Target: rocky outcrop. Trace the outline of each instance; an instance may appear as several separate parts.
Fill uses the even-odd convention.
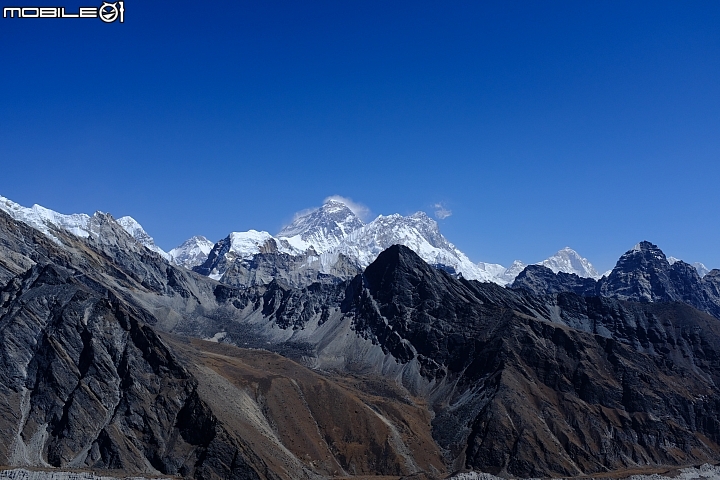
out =
[[[0,420],[4,432],[14,432],[0,439],[0,457],[5,465],[41,465],[69,468],[117,469],[127,472],[159,473],[208,478],[235,476],[258,479],[262,466],[242,452],[242,447],[218,422],[197,391],[197,382],[147,324],[154,323],[152,316],[129,306],[112,294],[102,297],[77,280],[75,272],[52,265],[37,265],[23,275],[14,279],[2,290],[0,312],[0,393],[4,399]]]
[[[571,292],[584,296],[600,296],[640,302],[666,302],[679,301],[720,318],[720,296],[718,287],[720,275],[720,270],[713,270],[701,278],[696,268],[682,261],[669,262],[664,253],[654,244],[645,241],[640,243],[621,257],[609,275],[597,281],[561,273],[555,274],[548,270],[537,266],[528,266],[517,278],[511,287],[525,290],[536,295],[544,295],[562,292]]]
[[[344,256],[340,255],[334,258],[331,265],[325,266],[320,256],[308,252],[297,255],[291,255],[284,253],[275,252],[256,254],[251,258],[233,262],[225,271],[221,279],[222,283],[236,287],[249,287],[269,284],[275,281],[280,282],[289,287],[302,288],[316,282],[331,283],[338,283],[351,278],[360,273],[360,269],[352,262]]]
[[[536,295],[542,295],[555,294],[563,292],[571,292],[585,296],[592,296],[597,295],[598,283],[595,279],[580,277],[574,274],[569,274],[562,272],[555,273],[547,267],[540,265],[529,265],[516,277],[513,283],[513,288],[521,288]]]

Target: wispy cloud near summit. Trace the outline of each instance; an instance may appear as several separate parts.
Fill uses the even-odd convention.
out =
[[[333,195],[324,199],[323,203],[333,200],[338,201],[343,203],[356,215],[362,220],[365,221],[369,215],[370,211],[368,207],[360,203],[356,202],[349,198],[338,195]]]
[[[434,214],[436,218],[442,220],[452,215],[452,211],[444,206],[443,203],[437,203],[433,205],[434,210]]]

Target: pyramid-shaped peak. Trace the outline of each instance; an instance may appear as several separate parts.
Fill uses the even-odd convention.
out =
[[[631,256],[639,256],[644,257],[649,259],[652,258],[655,260],[660,260],[664,262],[669,263],[667,258],[663,251],[656,245],[648,241],[642,241],[637,244],[629,251],[624,254],[621,258]]]
[[[656,245],[647,241],[642,241],[621,256],[612,272],[621,271],[628,272],[640,268],[646,268],[650,266],[664,270],[670,267],[671,264],[662,250]]]
[[[384,278],[385,281],[392,278],[402,278],[406,281],[406,277],[422,277],[423,273],[432,276],[439,275],[437,270],[429,266],[416,252],[404,245],[400,244],[394,244],[381,252],[373,262],[366,268],[364,273],[368,281],[376,287],[380,287]]]
[[[328,212],[343,211],[347,210],[354,214],[351,209],[349,205],[348,205],[343,201],[338,199],[332,198],[328,198],[323,204],[320,209],[321,210]]]
[[[287,240],[291,246],[300,251],[306,251],[311,247],[318,253],[322,253],[336,246],[348,235],[364,225],[362,221],[345,202],[336,198],[330,198],[319,208],[303,211],[296,214],[294,220],[280,231],[277,236]]]

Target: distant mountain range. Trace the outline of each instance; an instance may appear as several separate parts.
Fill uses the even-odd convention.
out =
[[[219,280],[231,269],[229,282],[238,285],[250,284],[269,278],[256,272],[257,268],[270,268],[274,271],[289,270],[281,273],[288,279],[297,278],[300,283],[316,280],[320,276],[337,276],[345,278],[368,266],[380,252],[394,244],[401,244],[410,248],[429,264],[468,279],[493,282],[502,285],[511,284],[527,265],[518,260],[509,267],[484,262],[474,263],[441,234],[437,223],[422,211],[406,217],[399,215],[379,216],[367,225],[341,200],[330,199],[319,208],[303,212],[275,236],[263,231],[233,232],[215,244],[201,236],[195,236],[166,253],[155,244],[153,238],[132,217],[126,216],[115,220],[138,242],[176,264]],[[0,196],[0,207],[15,218],[49,234],[48,225],[54,225],[82,237],[87,237],[89,216],[85,214],[64,215],[37,205],[27,209]],[[534,265],[544,265],[555,273],[562,272],[596,280],[602,278],[589,261],[570,248],[566,247]],[[709,271],[702,263],[694,263],[701,278]],[[669,257],[668,261],[672,263],[677,259]]]
[[[472,263],[440,234],[436,223],[423,214],[381,216],[365,225],[340,201],[300,215],[276,236],[256,231],[233,233],[214,244],[198,236],[165,254],[131,217],[116,219],[106,213],[64,215],[36,206],[28,209],[0,198],[0,429],[0,465],[51,470],[109,470],[116,476],[179,476],[184,478],[311,479],[341,477],[441,478],[460,470],[492,473],[505,478],[596,476],[619,478],[633,473],[720,462],[720,269],[701,274],[695,266],[667,257],[658,246],[644,240],[623,254],[611,271],[600,278],[589,263],[567,248],[540,264],[503,266]],[[505,278],[496,283],[469,279],[473,274]]]

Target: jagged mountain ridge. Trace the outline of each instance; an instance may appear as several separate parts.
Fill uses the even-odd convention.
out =
[[[584,296],[600,296],[640,302],[684,302],[720,319],[720,270],[714,269],[701,277],[695,267],[677,259],[671,263],[662,251],[655,245],[644,240],[621,256],[611,273],[598,280],[560,273],[555,273],[541,266],[532,266],[525,269],[517,278],[513,284],[513,288],[522,288],[537,295],[571,292]]]
[[[172,257],[155,244],[154,240],[135,219],[129,216],[125,216],[116,219],[116,222],[129,234],[142,245],[152,251],[157,253],[167,260],[171,260]]]
[[[0,422],[6,432],[19,431],[23,442],[13,437],[0,445],[0,464],[119,469],[124,473],[173,474],[198,478],[315,478],[350,472],[404,475],[421,470],[436,471],[445,467],[430,436],[427,411],[410,402],[398,409],[380,398],[310,375],[297,365],[291,381],[273,369],[278,360],[249,367],[259,355],[251,351],[245,364],[230,360],[219,364],[173,340],[173,347],[160,340],[154,329],[192,332],[199,337],[198,322],[204,322],[209,331],[219,331],[227,322],[257,339],[253,346],[269,346],[264,326],[237,325],[237,296],[227,308],[218,302],[228,287],[173,265],[140,245],[107,214],[92,216],[92,231],[100,234],[82,240],[59,229],[55,232],[60,244],[0,211],[0,275],[10,279],[0,294],[0,333],[5,341],[0,346]],[[288,400],[301,409],[305,399],[314,403],[310,421],[321,425],[317,435],[300,436],[283,420]],[[333,451],[302,449],[309,442],[316,445],[325,438],[333,438]],[[267,375],[260,385],[235,377],[238,372]],[[33,380],[37,368],[24,366],[29,361],[46,373],[46,381]],[[356,416],[338,429],[346,408],[355,410]],[[272,429],[281,422],[286,429],[278,433]],[[357,450],[356,438],[366,449]],[[298,397],[295,385],[305,390]],[[38,334],[48,341],[37,343]],[[240,354],[225,350],[224,356]],[[28,417],[22,417],[29,402]],[[339,406],[334,412],[326,406]]]
[[[546,476],[548,467],[563,475],[577,475],[576,468],[584,472],[645,458],[673,457],[674,453],[654,449],[656,434],[682,448],[687,455],[692,442],[714,459],[720,423],[712,419],[713,445],[705,444],[702,439],[690,440],[701,424],[690,410],[679,423],[657,420],[697,399],[687,397],[685,387],[678,389],[670,378],[675,367],[689,373],[698,367],[704,372],[693,380],[695,395],[712,391],[708,405],[718,409],[718,335],[720,324],[714,319],[683,305],[627,304],[608,299],[587,299],[571,294],[553,295],[545,305],[536,297],[517,297],[509,291],[471,282],[462,282],[422,266],[404,247],[392,247],[364,272],[362,286],[358,281],[352,304],[362,313],[361,329],[395,356],[411,363],[416,358],[423,376],[437,380],[458,376],[462,385],[484,385],[485,393],[470,398],[441,400],[454,407],[439,411],[434,423],[436,439],[447,448],[457,448],[455,442],[465,445],[466,465],[488,472],[526,476]],[[657,352],[669,347],[675,365],[668,368]],[[682,367],[688,346],[690,350],[710,348]],[[460,425],[470,425],[469,437],[461,436]],[[701,325],[705,341],[692,332]],[[508,448],[518,453],[507,457]],[[474,420],[466,422],[468,411]]]
[[[348,270],[347,262],[354,263],[356,268],[364,268],[384,249],[395,243],[403,244],[413,249],[427,262],[468,278],[509,285],[527,265],[517,260],[508,269],[501,265],[482,262],[473,265],[466,256],[440,234],[437,223],[422,212],[406,217],[398,215],[380,216],[366,226],[341,200],[329,199],[320,208],[301,213],[275,237],[266,232],[255,231],[235,232],[212,246],[204,237],[193,237],[167,253],[155,244],[151,236],[131,217],[122,217],[115,220],[142,245],[174,263],[190,269],[195,268],[214,279],[220,279],[234,262],[242,262],[234,270],[249,271],[240,278],[228,279],[228,283],[239,285],[243,278],[265,279],[265,274],[254,274],[251,270],[253,264],[268,266],[272,261],[267,255],[256,263],[251,260],[254,255],[279,253],[297,257],[291,261],[279,259],[274,270],[279,272],[282,265],[299,265],[305,274],[288,271],[282,272],[286,278],[318,278],[324,275],[341,275]],[[0,207],[16,219],[31,225],[53,238],[49,225],[61,228],[81,237],[90,236],[88,225],[90,216],[83,214],[64,215],[37,205],[28,209],[0,196]],[[545,265],[556,273],[562,272],[595,279],[600,277],[589,262],[568,246],[550,257],[536,264]],[[709,270],[697,261],[694,265],[701,277]],[[204,265],[216,246],[221,254],[215,253],[211,265]]]
[[[407,393],[386,397],[403,405],[405,395],[415,395],[427,402],[435,419],[430,430],[450,470],[465,467],[515,475],[552,476],[612,470],[627,465],[679,464],[717,458],[717,390],[717,321],[681,304],[639,303],[608,299],[587,299],[567,292],[545,297],[457,278],[428,265],[409,249],[397,246],[381,254],[364,272],[345,282],[316,283],[297,289],[276,281],[250,288],[234,288],[174,266],[138,243],[107,214],[92,217],[92,237],[76,238],[61,230],[53,231],[61,244],[0,212],[0,273],[12,283],[35,265],[52,262],[72,273],[61,282],[77,282],[73,288],[87,287],[102,298],[112,294],[146,319],[153,319],[155,329],[277,351],[324,371],[347,372],[375,379],[370,391],[385,392],[384,379],[400,383]],[[204,368],[196,378],[210,390],[221,392],[222,380]],[[69,317],[79,336],[84,315]],[[235,433],[243,429],[226,417],[221,423]],[[276,451],[284,442],[257,447],[258,452]],[[385,409],[384,417],[402,433],[402,421],[390,421]],[[282,465],[269,465],[264,471],[282,472]],[[556,418],[571,418],[569,425],[553,423]],[[406,473],[416,471],[408,462],[401,462]],[[208,456],[221,462],[220,451],[211,451]],[[295,453],[286,457],[291,463],[300,460]],[[382,472],[397,471],[397,462]],[[399,439],[389,430],[385,439]],[[656,392],[658,380],[667,388]],[[311,473],[320,471],[302,462]],[[668,452],[666,444],[681,446]],[[72,420],[83,425],[81,416]]]
[[[338,200],[330,200],[320,208],[298,215],[294,222],[274,237],[266,232],[235,232],[215,245],[215,254],[209,255],[207,262],[194,270],[220,280],[234,262],[242,263],[233,270],[249,271],[252,267],[252,257],[260,253],[265,254],[260,264],[267,265],[270,261],[269,255],[277,253],[277,271],[281,265],[300,264],[305,271],[311,263],[317,275],[325,275],[348,270],[337,265],[338,259],[348,260],[358,268],[363,269],[372,262],[380,252],[394,244],[403,244],[412,249],[427,262],[455,274],[461,274],[466,278],[497,283],[503,285],[509,284],[526,265],[516,261],[510,268],[482,262],[474,264],[440,233],[437,223],[421,211],[407,217],[399,215],[379,216],[366,225],[348,207]],[[555,270],[571,272],[584,276],[598,276],[590,263],[568,247],[543,261]],[[241,285],[242,279],[254,277],[246,274],[239,278],[231,278],[232,273],[222,281],[235,285]],[[287,261],[286,255],[298,257],[294,262]],[[293,272],[285,271],[284,277],[296,276]],[[236,242],[234,238],[244,238],[245,242]],[[308,263],[301,259],[312,258]]]

